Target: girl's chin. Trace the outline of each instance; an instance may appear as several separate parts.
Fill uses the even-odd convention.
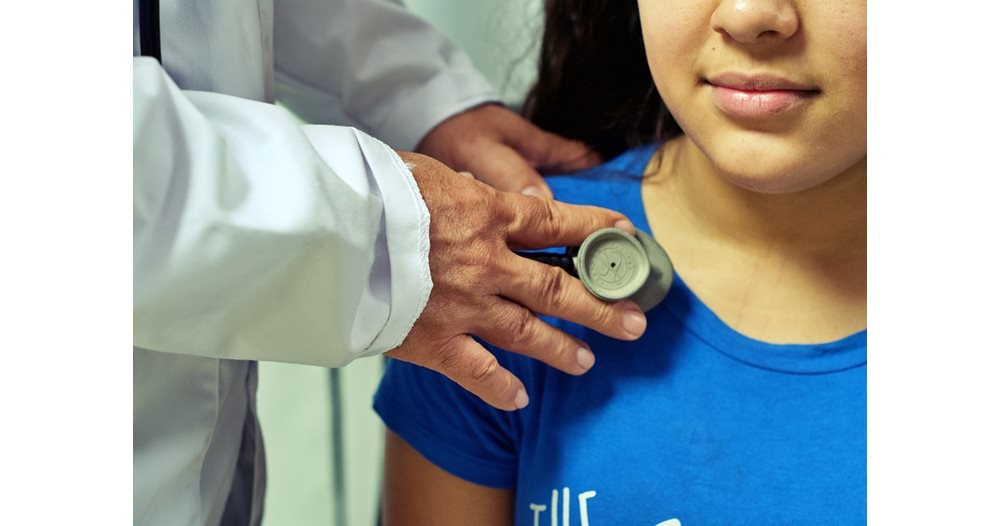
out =
[[[752,192],[771,194],[784,194],[795,193],[819,186],[836,176],[836,173],[821,173],[811,172],[808,168],[796,166],[781,166],[770,168],[759,164],[755,166],[735,166],[728,170],[724,165],[719,167],[720,173],[725,180],[734,185]]]

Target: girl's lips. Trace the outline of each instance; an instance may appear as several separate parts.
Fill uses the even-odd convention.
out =
[[[817,92],[812,90],[788,89],[745,89],[710,84],[715,105],[723,112],[734,117],[743,118],[759,118],[770,117],[798,106]]]

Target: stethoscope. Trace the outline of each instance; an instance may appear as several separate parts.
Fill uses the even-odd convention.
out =
[[[140,54],[144,56],[154,57],[157,61],[162,62],[161,55],[159,12],[159,0],[139,0],[138,5],[140,32],[139,31],[140,45]]]
[[[590,293],[601,300],[614,302],[628,299],[636,302],[643,311],[648,311],[660,303],[668,294],[673,278],[673,266],[665,250],[649,235],[637,229],[634,236],[621,229],[613,228],[603,228],[589,235],[579,247],[567,247],[563,253],[515,251],[520,256],[558,267],[579,278]]]

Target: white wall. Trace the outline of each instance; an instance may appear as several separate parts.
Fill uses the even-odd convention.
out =
[[[384,367],[382,357],[359,360],[338,371],[340,386],[338,399],[333,401],[330,369],[279,363],[260,363],[258,409],[263,432],[267,458],[267,489],[263,520],[263,526],[357,525],[370,526],[375,525],[381,486],[383,426],[371,407],[371,400]],[[340,444],[343,455],[341,471],[345,484],[335,484],[335,442]],[[333,414],[339,411],[343,429],[343,440],[335,441],[333,433]],[[339,501],[344,505],[338,508],[334,503]]]
[[[506,104],[519,107],[535,76],[542,24],[542,0],[403,0],[413,11],[421,15],[466,51],[484,74],[499,91]]]
[[[259,367],[258,412],[262,428],[267,462],[267,488],[263,519],[263,525],[333,525],[333,468],[331,448],[331,405],[329,371],[323,368],[274,363],[261,363]]]

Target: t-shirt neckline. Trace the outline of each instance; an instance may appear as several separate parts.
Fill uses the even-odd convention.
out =
[[[867,360],[867,328],[832,342],[801,344],[792,343],[784,344],[771,343],[752,338],[740,333],[728,325],[709,309],[686,284],[680,276],[675,273],[670,292],[658,309],[665,308],[688,330],[718,352],[747,365],[770,370],[800,374],[818,374],[836,372],[865,365]],[[649,161],[658,149],[659,143],[632,150],[635,157],[619,166],[639,176],[628,197],[634,201],[628,209],[637,210],[638,214],[630,218],[636,227],[646,232],[651,233],[641,193],[641,177]],[[621,159],[610,162],[626,161]]]

